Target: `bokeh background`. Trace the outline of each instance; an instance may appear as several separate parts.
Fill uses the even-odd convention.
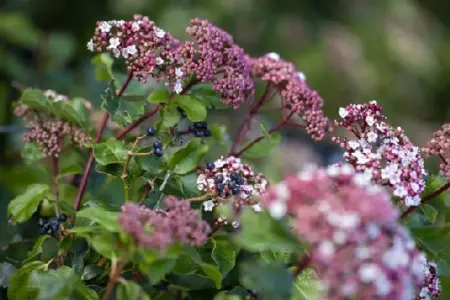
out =
[[[308,83],[321,94],[325,101],[325,111],[332,118],[336,117],[338,107],[351,103],[365,102],[376,99],[383,106],[390,122],[405,128],[408,135],[420,146],[444,122],[450,119],[450,1],[426,0],[196,0],[0,0],[0,248],[13,240],[26,240],[29,229],[8,226],[6,211],[8,200],[30,183],[45,175],[24,164],[21,155],[23,124],[12,115],[12,104],[19,96],[19,89],[24,86],[53,89],[65,95],[85,97],[99,107],[99,96],[105,85],[95,82],[90,53],[86,48],[86,42],[90,39],[97,20],[130,19],[134,13],[146,14],[161,27],[181,39],[185,38],[184,29],[192,17],[207,18],[233,35],[235,39],[250,55],[259,56],[272,51],[293,62],[306,74]],[[340,158],[341,153],[328,141],[313,143],[297,129],[288,129],[283,132],[282,147],[267,159],[260,161],[260,168],[275,178],[286,172],[294,171],[308,161],[327,164]],[[243,110],[214,116],[217,122],[225,123],[231,133],[243,114]],[[431,169],[436,168],[431,160]]]

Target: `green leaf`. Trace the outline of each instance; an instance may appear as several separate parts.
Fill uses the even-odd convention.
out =
[[[88,239],[88,241],[92,247],[93,247],[96,252],[105,257],[110,259],[117,255],[118,250],[119,243],[118,245],[118,240],[113,234],[106,232],[98,234],[97,234],[93,236],[94,237]]]
[[[240,223],[241,231],[237,236],[235,241],[244,248],[250,251],[258,251],[258,252],[266,250],[301,252],[302,247],[297,240],[294,234],[290,231],[289,226],[282,221],[275,220],[269,216],[268,212],[260,212],[256,213],[249,209],[245,209],[242,215]]]
[[[111,232],[118,232],[120,231],[117,220],[117,213],[115,212],[108,211],[100,207],[89,207],[81,210],[77,213],[77,217],[84,218],[93,221],[101,226]]]
[[[244,154],[245,157],[254,158],[259,158],[267,156],[270,152],[270,151],[279,145],[281,139],[281,135],[278,133],[269,133],[265,128],[263,124],[262,123],[260,124],[261,130],[265,138],[258,142],[248,149]]]
[[[207,111],[205,105],[200,101],[192,97],[185,95],[177,95],[175,98],[175,102],[185,111],[187,116],[190,121],[194,122],[198,122],[203,121],[206,119],[207,115]]]
[[[128,156],[128,150],[125,146],[124,143],[113,138],[112,138],[103,143],[98,143],[93,145],[94,156],[97,162],[101,165],[105,165],[117,163],[124,163]]]
[[[30,21],[30,20],[24,12],[19,12],[5,11],[0,13],[0,18],[3,22],[0,22],[0,36],[3,40],[28,49],[32,49],[36,48],[41,40],[41,32]]]
[[[204,263],[201,257],[198,253],[195,248],[190,246],[186,246],[185,248],[185,252],[201,269],[214,283],[216,288],[220,289],[222,285],[222,276],[219,270],[216,266],[210,264]]]
[[[213,125],[209,127],[212,137],[219,142],[220,145],[228,147],[231,145],[231,140],[227,132],[227,130],[226,126],[220,125],[222,126],[215,125]]]
[[[29,142],[24,144],[21,154],[23,160],[26,165],[32,165],[38,163],[43,157],[41,150],[38,144],[33,142]]]
[[[86,266],[85,266],[81,275],[81,279],[84,280],[90,280],[94,278],[103,272],[103,269],[95,264],[90,264]]]
[[[84,168],[82,165],[78,164],[70,164],[72,165],[67,165],[60,169],[59,176],[61,177],[67,175],[78,174],[82,174]]]
[[[48,266],[42,262],[36,261],[25,265],[14,273],[10,279],[8,287],[7,296],[9,300],[13,300],[34,299],[36,296],[38,288],[29,287],[28,282],[32,271],[37,270],[43,270]]]
[[[160,259],[151,264],[149,272],[146,272],[148,278],[152,284],[153,285],[157,284],[165,275],[171,272],[174,267],[177,260],[175,259]]]
[[[16,271],[16,268],[11,264],[6,262],[2,262],[1,264],[0,262],[0,287],[5,288],[7,288],[10,280],[13,275]]]
[[[223,239],[211,239],[213,244],[212,254],[212,258],[217,264],[223,276],[224,276],[230,271],[234,268],[236,257],[236,252],[235,247],[230,241]]]
[[[179,177],[181,181],[182,185],[182,193],[184,198],[191,198],[200,196],[204,193],[198,189],[197,182],[197,180],[198,174],[194,173],[190,173]]]
[[[175,125],[180,121],[181,117],[180,113],[175,105],[169,105],[164,108],[165,109],[160,110],[161,117],[162,121],[162,125],[161,123],[162,128],[167,129],[174,126]]]
[[[12,215],[14,222],[20,223],[28,220],[37,209],[40,202],[43,198],[45,194],[49,191],[49,186],[46,184],[32,184],[27,187],[24,193],[15,197],[8,205],[8,213]]]
[[[159,89],[154,91],[147,97],[147,101],[151,103],[168,103],[170,94],[169,95],[169,91],[166,89]]]
[[[41,254],[43,250],[43,246],[45,242],[51,236],[47,235],[42,235],[44,236],[40,236],[34,245],[32,250],[29,252],[28,253],[27,257],[28,259],[26,260],[31,260],[35,258],[37,255]]]
[[[241,265],[241,273],[240,281],[242,285],[248,289],[255,290],[265,299],[280,300],[290,299],[292,291],[292,276],[288,270],[282,265],[266,264],[260,261],[256,262],[247,262]]]
[[[136,300],[145,300],[150,299],[148,295],[144,292],[141,286],[134,282],[130,281],[121,281],[119,287],[118,285],[117,294],[117,299]]]
[[[237,295],[233,295],[229,293],[231,292],[225,291],[223,291],[219,293],[212,299],[215,300],[241,300],[241,297]]]
[[[78,282],[75,288],[73,295],[75,299],[76,300],[98,300],[100,299],[98,294],[93,290],[89,288],[81,282]]]
[[[198,84],[194,85],[191,89],[190,95],[198,100],[203,103],[203,105],[210,109],[215,109],[219,110],[224,109],[229,109],[231,105],[223,104],[221,101],[221,95],[212,89],[212,85],[209,83],[205,83],[207,84],[201,83],[203,84]]]
[[[205,144],[202,144],[199,139],[191,139],[187,145],[176,152],[171,156],[168,162],[169,166],[173,169],[175,173],[180,174],[185,174],[195,169],[198,164],[208,151],[209,147]]]
[[[149,155],[147,156],[136,156],[135,158],[136,162],[140,168],[146,171],[146,175],[158,175],[160,174],[167,169],[167,164],[164,158],[162,157],[158,157],[154,155]],[[148,147],[144,148],[142,148],[137,151],[139,153],[147,153],[153,150],[152,148]],[[147,177],[149,176],[144,176]]]
[[[309,269],[302,270],[302,272],[293,283],[292,294],[291,300],[316,300],[325,298],[320,293],[322,287],[319,281],[317,281],[317,277],[313,270]]]
[[[95,55],[91,60],[95,67],[95,76],[96,80],[101,81],[108,81],[113,80],[115,79],[112,70],[113,60],[109,53],[102,53]]]
[[[47,273],[43,273],[33,272],[32,275],[38,277],[39,289],[37,300],[61,300],[65,299],[72,294],[79,280],[77,275],[74,270],[66,266],[62,266],[55,270]]]
[[[112,121],[117,122],[120,126],[124,127],[130,124],[139,118],[144,114],[144,109],[145,105],[143,101],[129,100],[117,97],[115,92],[114,85],[111,80],[108,87],[105,91],[101,96],[102,100],[101,108],[107,112],[110,116]]]
[[[434,223],[438,214],[438,211],[431,205],[424,203],[419,206],[422,211],[427,218],[431,223]]]

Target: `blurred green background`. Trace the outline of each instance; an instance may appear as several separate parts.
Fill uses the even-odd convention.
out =
[[[330,118],[336,117],[338,107],[351,103],[363,102],[375,99],[382,104],[390,121],[405,128],[409,136],[420,145],[444,122],[450,119],[450,1],[372,0],[144,0],[0,0],[0,229],[0,247],[12,238],[26,240],[27,235],[34,235],[37,229],[18,229],[7,225],[6,208],[8,200],[36,178],[49,175],[23,165],[20,153],[23,125],[13,117],[11,103],[19,97],[18,86],[29,86],[55,90],[65,95],[85,97],[98,106],[100,94],[105,86],[96,82],[90,62],[91,54],[85,46],[91,36],[97,20],[130,19],[135,12],[146,15],[179,39],[185,39],[184,29],[191,17],[207,18],[233,35],[236,41],[253,57],[274,51],[280,54],[282,58],[293,61],[306,75],[310,86],[318,90],[325,100],[325,109]],[[340,155],[327,141],[315,146],[297,130],[286,130],[284,134],[282,150],[273,154],[276,160],[265,161],[260,169],[270,171],[276,163],[279,174],[296,169],[307,161],[330,162]],[[244,110],[217,117],[229,126],[231,132]]]

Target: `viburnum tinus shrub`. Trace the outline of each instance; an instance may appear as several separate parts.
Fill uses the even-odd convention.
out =
[[[205,20],[193,19],[186,29],[187,40],[177,40],[146,17],[137,15],[130,21],[98,21],[87,48],[92,52],[96,78],[106,86],[99,109],[83,98],[63,96],[49,90],[25,89],[13,109],[25,124],[23,157],[29,168],[40,166],[50,175],[31,179],[29,186],[9,203],[10,225],[35,222],[36,230],[25,254],[1,263],[1,282],[10,299],[360,299],[428,299],[445,295],[450,259],[447,254],[450,243],[448,206],[450,135],[449,124],[445,124],[421,149],[395,122],[387,122],[380,105],[375,102],[352,104],[338,110],[339,119],[331,122],[323,113],[324,101],[317,92],[309,87],[305,75],[275,53],[253,58],[234,42],[231,35]],[[280,142],[279,129],[289,126],[296,127],[315,141],[329,139],[345,150],[341,163],[328,166],[307,166],[277,183],[258,171],[268,162],[264,159]],[[279,121],[269,129],[261,122],[260,136],[255,136],[253,125],[264,113],[261,108],[269,102],[279,111]],[[222,111],[239,124],[233,136],[226,126],[211,123],[208,113]],[[428,174],[424,166],[424,158],[429,156],[440,158],[440,177]],[[13,242],[5,248],[6,257],[16,249]],[[238,109],[246,113],[243,119],[232,117]],[[93,116],[103,110],[100,121]]]

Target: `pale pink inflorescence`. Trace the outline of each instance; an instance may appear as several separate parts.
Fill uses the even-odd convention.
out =
[[[248,164],[243,164],[240,159],[233,156],[222,157],[215,161],[213,169],[206,169],[198,175],[197,182],[198,189],[211,195],[211,200],[203,201],[203,209],[206,211],[211,211],[218,205],[231,202],[235,213],[238,214],[243,206],[251,206],[253,210],[257,212],[262,211],[258,200],[267,190],[268,182],[262,174],[256,174]],[[238,221],[234,221],[233,226],[238,227]]]
[[[438,156],[441,160],[440,169],[440,175],[445,177],[450,180],[450,123],[447,123],[442,126],[441,130],[439,130],[433,133],[433,138],[428,141],[426,145],[422,148],[422,152],[429,156],[430,155]]]
[[[436,298],[440,296],[441,289],[440,282],[438,276],[437,265],[431,261],[427,261],[426,266],[424,271],[425,275],[425,280],[424,278],[423,284],[416,299],[417,300],[428,300],[432,298]]]
[[[324,115],[322,108],[323,104],[323,100],[315,90],[310,89],[306,82],[304,74],[296,70],[295,66],[291,63],[280,59],[279,55],[275,53],[271,53],[259,58],[248,58],[251,66],[252,75],[261,79],[273,85],[278,89],[283,100],[284,107],[281,109],[287,109],[294,112],[300,116],[303,121],[308,134],[315,140],[321,140],[324,136],[331,128],[329,120]]]
[[[87,44],[88,50],[97,52],[110,51],[115,58],[123,57],[130,73],[143,82],[150,77],[165,81],[167,85],[172,87],[175,92],[179,94],[183,92],[183,82],[195,73],[197,81],[206,82],[212,82],[214,90],[222,94],[222,101],[226,104],[232,104],[235,109],[254,92],[253,82],[250,76],[250,69],[244,51],[236,45],[229,34],[205,20],[193,19],[190,27],[187,27],[186,32],[195,39],[195,42],[188,41],[184,42],[178,41],[162,29],[158,27],[147,17],[136,15],[132,21],[98,21],[94,36]]]
[[[420,204],[420,194],[424,191],[425,183],[423,179],[426,174],[424,167],[424,162],[419,148],[412,143],[400,127],[393,128],[385,122],[385,117],[382,113],[382,107],[374,101],[364,104],[353,104],[339,110],[341,120],[335,121],[335,125],[344,128],[354,135],[353,139],[333,136],[332,140],[345,150],[344,158],[355,167],[358,172],[362,172],[375,183],[391,187],[395,196],[401,199],[405,206],[416,206]]]
[[[206,222],[201,220],[199,213],[191,208],[190,202],[177,199],[176,197],[169,196],[164,199],[164,203],[167,207],[167,210],[155,209],[153,210],[146,207],[137,205],[132,203],[128,203],[122,206],[122,211],[119,215],[119,221],[124,231],[130,234],[138,244],[151,249],[157,249],[163,252],[171,245],[176,242],[183,245],[188,244],[196,246],[200,246],[207,238],[208,234],[211,230],[209,226]]]
[[[264,205],[274,218],[280,218],[288,214],[292,216],[292,224],[300,239],[311,245],[311,266],[316,269],[326,289],[329,299],[345,299],[354,297],[356,299],[413,299],[416,291],[423,281],[426,258],[415,246],[414,242],[407,231],[395,223],[400,213],[390,199],[389,194],[381,187],[372,183],[364,174],[357,173],[350,164],[341,164],[322,169],[311,166],[296,175],[289,176],[281,183],[270,188],[264,201]]]
[[[28,124],[26,125],[27,131],[24,133],[23,138],[24,142],[34,142],[38,144],[44,157],[59,157],[60,154],[65,143],[65,139],[68,138],[71,143],[79,147],[84,147],[84,145],[91,142],[91,138],[86,134],[84,130],[69,122],[55,118],[55,117],[44,111],[39,111],[32,109],[27,105],[19,103],[15,108],[14,112],[16,116],[21,117]],[[67,96],[61,95],[52,90],[47,90],[43,93],[49,100],[57,102],[60,101],[69,101]],[[85,106],[89,108],[90,102],[85,100]]]

